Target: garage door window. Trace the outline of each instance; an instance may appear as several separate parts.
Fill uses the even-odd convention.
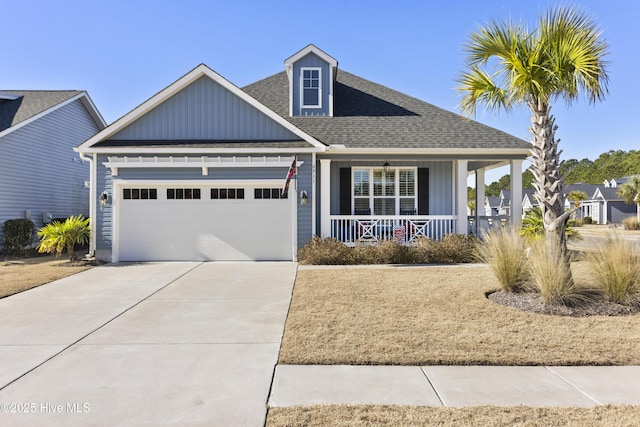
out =
[[[167,200],[182,199],[201,199],[201,190],[198,188],[168,188],[167,191]]]
[[[157,189],[153,188],[154,189],[146,188],[124,188],[123,191],[123,199],[130,200],[148,200],[153,199],[153,200],[157,199]]]
[[[211,188],[211,200],[219,200],[244,199],[244,189],[240,188]]]
[[[256,188],[254,192],[254,199],[284,199],[288,198],[288,194],[286,193],[283,195],[280,188]]]

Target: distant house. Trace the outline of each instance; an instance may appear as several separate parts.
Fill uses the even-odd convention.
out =
[[[469,233],[467,178],[475,174],[480,203],[484,200],[484,171],[509,163],[512,176],[522,175],[522,164],[530,152],[530,144],[518,138],[337,68],[339,61],[312,44],[286,58],[282,71],[241,89],[202,63],[78,147],[79,152],[92,159],[93,248],[97,257],[114,261],[175,260],[295,260],[299,248],[314,235],[335,238],[351,246],[360,240],[373,243],[383,240],[410,242],[422,236],[436,239],[451,233]],[[296,170],[287,192],[281,192],[292,165]],[[513,190],[520,197],[521,183],[515,182]],[[520,222],[519,205],[511,219]]]
[[[501,198],[498,196],[485,196],[485,216],[496,216],[500,215],[500,210]]]
[[[2,243],[2,226],[7,219],[30,218],[37,228],[54,218],[62,218],[78,214],[89,215],[89,166],[72,149],[107,125],[86,92],[82,91],[36,91],[0,90],[0,247]]]
[[[534,189],[523,189],[522,211],[524,216],[526,212],[534,208],[539,206],[538,200],[534,197],[535,191]]]
[[[592,198],[598,186],[594,184],[576,183],[572,184],[567,185],[563,194],[564,204],[565,210],[575,208],[575,203],[569,200],[568,196],[573,192],[581,192],[586,194],[587,198],[579,204],[578,209],[575,213],[575,218],[582,218],[586,216],[591,216],[585,214],[585,207],[584,203],[588,200]]]
[[[582,202],[582,212],[583,216],[591,217],[594,223],[603,224],[620,223],[626,218],[636,214],[636,205],[626,203],[618,194],[620,185],[628,182],[631,176],[606,180],[602,185],[598,185],[587,201]]]

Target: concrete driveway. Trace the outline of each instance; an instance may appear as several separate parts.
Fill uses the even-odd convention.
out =
[[[219,263],[177,262],[171,263],[124,264],[101,266],[29,291],[0,300],[0,418],[2,425],[209,425],[264,426],[267,399],[276,362],[296,272],[295,263]]]

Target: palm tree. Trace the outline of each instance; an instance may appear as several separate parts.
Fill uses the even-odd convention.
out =
[[[618,194],[624,199],[626,203],[635,203],[637,211],[637,218],[640,223],[640,176],[632,176],[629,181],[621,185],[619,191],[618,189]]]
[[[567,196],[568,201],[569,199],[570,204],[572,204],[574,209],[573,208],[574,213],[576,209],[580,207],[580,203],[588,198],[588,196],[585,192],[577,190],[575,191],[571,191]],[[575,214],[574,217],[575,219]]]
[[[601,37],[601,31],[588,16],[571,7],[558,7],[539,17],[539,26],[531,31],[523,24],[516,24],[509,20],[487,24],[471,34],[466,46],[467,64],[458,81],[458,89],[464,93],[459,106],[466,115],[473,116],[479,103],[487,110],[504,110],[508,112],[517,107],[528,106],[531,113],[532,156],[535,196],[541,206],[549,258],[562,259],[568,262],[564,229],[572,211],[564,212],[562,196],[565,185],[559,170],[562,164],[555,134],[557,127],[551,112],[551,102],[562,99],[569,105],[583,94],[593,103],[602,100],[608,91],[607,63],[602,59],[607,55],[608,45]]]

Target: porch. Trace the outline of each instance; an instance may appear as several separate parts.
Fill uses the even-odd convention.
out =
[[[314,208],[318,215],[317,234],[323,237],[331,237],[351,246],[359,242],[374,243],[386,240],[410,243],[421,237],[438,240],[449,234],[471,234],[478,235],[489,229],[504,226],[508,223],[520,223],[522,214],[522,159],[452,160],[431,158],[415,158],[411,161],[405,158],[386,161],[382,159],[335,160],[322,158],[318,162],[319,179],[315,179],[319,205]],[[475,175],[476,206],[484,206],[485,170],[510,164],[512,191],[513,199],[519,201],[513,205],[509,216],[487,217],[481,209],[476,215],[468,216],[468,201],[467,192],[468,178]]]

